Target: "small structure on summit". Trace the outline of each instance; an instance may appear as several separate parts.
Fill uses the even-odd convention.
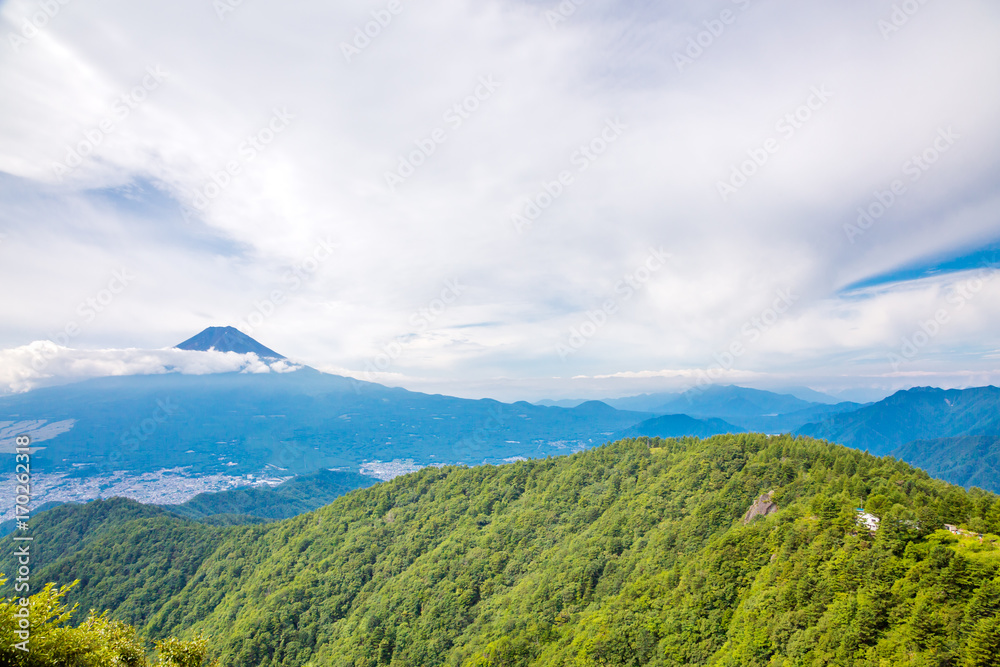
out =
[[[861,508],[856,508],[856,523],[860,526],[865,527],[872,535],[878,531],[880,524],[880,518],[867,512]]]
[[[756,518],[760,516],[766,516],[776,512],[780,509],[772,499],[773,490],[765,493],[758,497],[744,515],[741,522],[745,525],[750,523]]]
[[[958,536],[977,537],[981,542],[984,536],[980,533],[972,532],[951,524],[944,524],[944,528],[953,534]]]

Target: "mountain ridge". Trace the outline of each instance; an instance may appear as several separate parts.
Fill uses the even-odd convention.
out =
[[[287,358],[263,345],[251,337],[230,326],[213,326],[208,327],[197,334],[175,346],[176,349],[195,351],[207,351],[234,352],[240,354],[253,353],[263,359],[270,359],[281,360]]]
[[[877,455],[884,455],[913,441],[963,436],[1000,435],[1000,388],[989,385],[964,389],[943,389],[931,387],[918,387],[900,391],[876,403],[799,428],[795,433],[828,440],[869,451]]]
[[[326,468],[355,468],[367,461],[414,460],[417,464],[498,462],[512,456],[543,456],[601,443],[612,433],[648,418],[647,414],[618,411],[598,403],[579,409],[547,408],[524,403],[506,404],[489,399],[473,400],[413,392],[328,374],[306,367],[286,373],[221,373],[196,376],[172,374],[99,378],[0,397],[0,417],[18,414],[17,420],[77,420],[73,428],[45,442],[45,449],[35,455],[38,466],[50,472],[67,471],[77,475],[113,469],[140,472],[191,465],[196,473],[257,474],[269,465],[298,475]]]
[[[702,419],[695,418],[688,415],[678,414],[676,415],[663,415],[646,420],[615,435],[615,439],[642,437],[656,437],[665,438],[689,436],[703,438],[724,434],[745,433],[745,429],[716,418]]]

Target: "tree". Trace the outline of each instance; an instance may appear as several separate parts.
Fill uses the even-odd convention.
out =
[[[968,640],[963,663],[964,667],[1000,667],[1000,620],[995,616],[979,620],[972,632]]]
[[[151,664],[147,656],[146,642],[132,626],[92,611],[86,620],[77,627],[70,627],[69,623],[78,605],[68,608],[63,599],[79,582],[60,587],[49,582],[40,592],[26,598],[0,599],[0,664],[11,667],[103,667],[112,665],[116,667],[211,667],[212,663],[207,662],[207,640],[203,637],[190,641],[182,641],[172,637],[156,644],[158,659]],[[7,581],[0,574],[0,586]]]

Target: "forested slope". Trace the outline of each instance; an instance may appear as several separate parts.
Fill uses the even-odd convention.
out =
[[[150,593],[154,553],[173,548],[201,562],[189,577],[175,577],[141,614],[151,635],[206,633],[224,665],[466,665],[475,667],[534,665],[992,665],[1000,653],[1000,587],[998,583],[1000,510],[996,495],[949,486],[899,461],[804,438],[739,434],[702,440],[627,440],[570,456],[492,467],[428,469],[344,496],[317,511],[270,525],[217,528],[161,517],[131,519],[117,540],[92,540],[83,550],[69,550],[40,574],[91,575],[77,595],[100,608],[120,606],[119,617],[136,619],[134,589]],[[745,526],[740,519],[756,498],[768,490],[780,509]],[[855,506],[881,516],[881,528],[873,535],[855,525]],[[938,530],[945,522],[988,533],[983,541]],[[206,532],[184,535],[190,525]]]
[[[202,564],[218,547],[220,539],[242,527],[222,528],[178,519],[159,507],[120,498],[104,501],[62,505],[31,519],[31,580],[36,591],[41,582],[51,582],[63,585],[81,581],[68,596],[71,603],[79,603],[83,609],[114,610],[115,618],[133,625],[145,624],[150,609],[157,609],[167,598],[181,591]],[[8,536],[7,546],[0,555],[0,572],[11,573],[18,571],[14,544]],[[6,594],[13,595],[12,582],[8,582]]]
[[[1000,435],[991,436],[971,436],[914,441],[894,450],[893,455],[910,463],[926,471],[933,476],[966,487],[976,486],[995,493],[1000,491]]]
[[[161,506],[166,510],[183,518],[212,521],[219,520],[220,515],[239,522],[257,522],[252,519],[277,520],[291,517],[326,505],[344,493],[376,484],[378,480],[351,472],[322,470],[316,473],[295,477],[275,487],[256,487],[232,489],[225,491],[201,494],[182,504]]]
[[[874,404],[849,412],[832,416],[818,423],[806,424],[795,432],[801,435],[828,440],[871,452],[877,455],[885,455],[913,441],[965,436],[1000,435],[1000,388],[992,386],[963,389],[942,389],[931,387],[918,387],[898,392]]]

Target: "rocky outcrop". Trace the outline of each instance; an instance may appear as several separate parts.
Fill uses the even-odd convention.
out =
[[[745,526],[750,523],[756,518],[760,516],[766,516],[778,511],[779,507],[772,499],[773,490],[760,495],[743,516],[742,521]]]

